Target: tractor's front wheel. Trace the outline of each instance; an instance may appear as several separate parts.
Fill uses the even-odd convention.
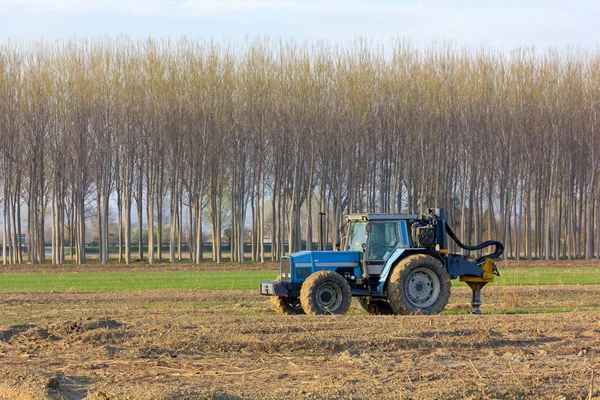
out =
[[[273,296],[270,300],[271,305],[274,310],[279,314],[292,315],[304,314],[304,311],[300,303],[300,300],[296,297],[291,297]]]
[[[272,307],[278,314],[291,315],[295,315],[304,314],[304,310],[303,310],[298,297],[292,297],[274,296],[270,298],[270,303]],[[281,281],[281,275],[278,275],[276,279],[277,281]]]
[[[398,314],[437,314],[443,311],[449,300],[451,283],[447,271],[439,260],[431,256],[421,254],[410,256],[398,263],[394,268],[387,289],[387,295],[392,309]]]
[[[300,302],[304,311],[308,314],[314,315],[331,314],[345,314],[350,307],[352,299],[350,286],[344,277],[335,272],[323,270],[314,273],[308,277],[302,285],[300,293]]]

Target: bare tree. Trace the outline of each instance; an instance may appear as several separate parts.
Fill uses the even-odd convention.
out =
[[[203,261],[203,230],[211,229],[213,261],[222,262],[224,255],[221,238],[227,229],[233,261],[244,262],[246,244],[251,241],[251,259],[265,261],[267,234],[271,236],[271,257],[275,260],[287,252],[312,247],[317,213],[326,213],[326,241],[337,244],[343,214],[355,212],[424,212],[427,207],[445,207],[448,220],[464,243],[495,237],[505,242],[507,258],[600,258],[600,144],[598,119],[599,51],[514,49],[510,53],[489,49],[458,48],[450,43],[417,49],[404,39],[385,49],[362,39],[340,46],[260,39],[239,45],[188,39],[156,40],[107,39],[7,43],[0,47],[0,132],[2,252],[4,264],[23,262],[21,237],[25,231],[27,258],[32,264],[45,261],[45,222],[51,220],[52,263],[63,263],[67,246],[78,263],[86,262],[86,228],[91,217],[98,228],[100,261],[109,262],[110,214],[118,210],[119,262],[132,263],[133,221],[138,220],[138,259],[142,260],[147,245],[149,263],[162,259],[163,236],[168,236],[170,262],[184,259],[186,243],[191,263]]]

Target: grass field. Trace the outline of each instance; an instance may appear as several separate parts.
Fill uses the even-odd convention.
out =
[[[86,291],[109,291],[167,289],[226,290],[256,290],[261,282],[275,277],[276,272],[269,270],[236,270],[234,271],[153,271],[146,272],[132,271],[49,273],[9,273],[0,275],[0,291],[61,291],[65,290]],[[500,272],[501,276],[491,285],[506,286],[551,285],[573,285],[600,284],[600,269],[592,268],[511,268]],[[455,279],[452,286],[464,286],[465,284]]]
[[[240,290],[257,289],[260,282],[274,278],[274,271],[197,271],[189,272],[169,271],[147,272],[125,272],[121,271],[111,272],[54,273],[0,274],[0,291],[62,291],[66,290],[85,291],[112,291],[135,290],[164,289],[228,290]]]

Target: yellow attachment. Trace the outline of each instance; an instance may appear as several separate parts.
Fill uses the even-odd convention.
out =
[[[493,267],[493,263],[492,259],[488,258],[485,262],[482,267],[484,273],[482,277],[466,276],[460,276],[460,281],[471,283],[488,283],[494,281]]]
[[[440,249],[439,252],[441,255],[445,255],[448,254],[448,250],[446,249]]]

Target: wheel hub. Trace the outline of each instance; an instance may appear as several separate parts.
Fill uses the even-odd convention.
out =
[[[440,283],[436,274],[428,268],[418,268],[411,273],[405,283],[404,287],[404,291],[409,302],[417,307],[423,308],[431,306],[438,298],[440,290]]]
[[[342,302],[342,291],[337,285],[327,282],[320,286],[317,290],[316,296],[316,300],[318,305],[321,309],[331,311],[335,311],[339,307]]]

